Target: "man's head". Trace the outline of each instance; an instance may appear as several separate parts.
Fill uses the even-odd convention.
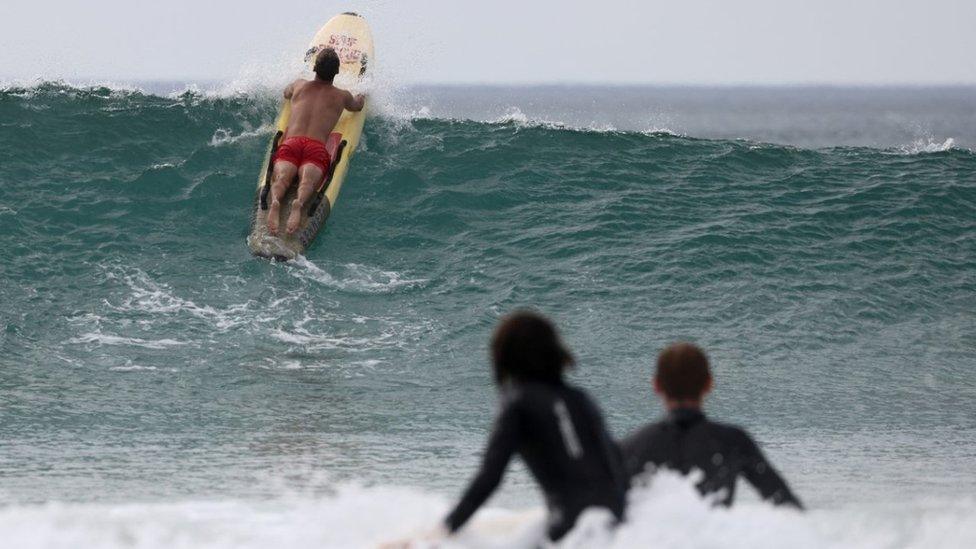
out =
[[[561,381],[563,370],[573,364],[573,358],[561,341],[555,328],[549,320],[537,313],[522,310],[514,312],[503,319],[498,325],[493,335],[490,347],[496,382],[502,384],[510,380],[547,382],[552,383]]]
[[[701,405],[701,401],[704,396],[712,387],[712,380],[708,359],[704,352],[694,344],[681,342],[673,344],[665,348],[658,356],[654,384],[655,391],[662,395],[669,407],[686,406],[697,407]]]
[[[314,72],[319,79],[329,82],[333,80],[339,70],[340,63],[339,58],[336,52],[333,48],[324,48],[317,54],[314,66]]]

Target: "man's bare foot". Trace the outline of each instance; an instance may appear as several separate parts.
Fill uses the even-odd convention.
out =
[[[287,224],[287,233],[290,235],[294,234],[298,229],[301,222],[302,210],[303,204],[301,204],[296,200],[292,205]]]
[[[267,216],[267,220],[268,232],[275,237],[277,234],[280,215],[280,202],[277,200],[273,200],[269,208]]]

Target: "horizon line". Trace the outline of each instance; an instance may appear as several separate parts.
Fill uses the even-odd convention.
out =
[[[890,88],[976,88],[976,81],[886,82],[789,81],[775,82],[726,81],[720,82],[666,81],[609,81],[605,82],[557,80],[547,81],[462,81],[411,81],[400,83],[398,87],[475,87],[498,88],[563,87],[605,87],[634,88],[638,87],[683,88],[861,88],[869,89]],[[165,83],[196,84],[231,84],[241,79],[237,77],[177,77],[155,78],[88,76],[63,76],[48,78],[39,76],[27,77],[16,77],[0,74],[0,84],[58,82],[88,85],[104,84]]]

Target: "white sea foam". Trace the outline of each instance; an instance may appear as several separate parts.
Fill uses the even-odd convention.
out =
[[[647,135],[663,134],[680,135],[670,129],[653,127],[639,132],[634,132],[620,129],[610,123],[593,120],[586,122],[569,123],[564,121],[533,117],[526,114],[517,106],[509,106],[501,116],[475,121],[496,125],[513,125],[519,128],[538,128],[550,130],[558,130],[575,132],[598,133],[639,133]]]
[[[344,485],[327,496],[290,495],[269,501],[185,501],[162,503],[8,505],[0,509],[0,535],[10,547],[29,549],[82,547],[103,549],[172,547],[191,548],[377,548],[383,543],[405,541],[405,548],[527,548],[536,546],[544,531],[544,512],[538,508],[523,510],[484,509],[456,536],[439,543],[417,541],[441,521],[451,501],[425,491],[403,488]],[[659,473],[649,488],[632,492],[627,522],[615,529],[608,528],[609,516],[597,510],[586,512],[559,547],[578,549],[597,547],[615,549],[652,547],[663,548],[709,547],[746,548],[955,548],[976,546],[976,501],[969,499],[952,502],[920,502],[814,510],[804,513],[749,502],[730,509],[713,509],[698,496],[690,482],[675,475]]]
[[[240,325],[248,319],[247,315],[241,314],[247,312],[248,304],[233,305],[225,309],[218,309],[211,306],[201,306],[190,300],[179,297],[167,285],[153,281],[146,273],[138,269],[108,271],[106,277],[119,279],[129,287],[131,292],[120,304],[112,305],[114,309],[125,312],[135,311],[153,313],[186,313],[196,317],[210,321],[218,330],[226,330]]]
[[[329,369],[341,371],[342,375],[346,377],[362,377],[370,373],[382,361],[376,360],[349,361],[345,359],[338,363],[333,361],[309,360],[304,360],[293,358],[277,359],[279,358],[268,358],[266,369],[273,370],[310,370]]]
[[[75,344],[88,344],[143,347],[150,349],[164,349],[173,347],[186,345],[188,343],[182,341],[166,338],[154,340],[130,337],[125,337],[97,332],[90,332],[71,339],[67,342]]]
[[[130,365],[110,367],[109,370],[115,371],[126,372],[149,371],[155,371],[176,372],[180,371],[176,368],[160,368],[153,366],[145,366],[130,364]]]
[[[524,125],[529,123],[530,121],[529,117],[522,112],[518,107],[513,106],[506,109],[505,113],[490,122],[503,124],[506,123],[512,123],[518,125]]]
[[[396,335],[392,333],[383,333],[370,337],[360,337],[331,334],[317,334],[301,328],[297,328],[291,331],[280,329],[271,330],[269,334],[276,339],[284,343],[302,346],[314,350],[330,350],[339,349],[354,351],[371,349],[391,343]]]
[[[368,360],[356,361],[352,361],[348,363],[352,366],[361,367],[367,369],[372,369],[381,364],[383,361],[372,359],[366,359]]]
[[[287,264],[290,268],[289,272],[299,278],[312,281],[335,289],[368,293],[388,293],[403,288],[422,286],[429,281],[425,279],[402,278],[402,274],[392,271],[386,271],[376,267],[352,263],[345,264],[338,267],[339,274],[334,275],[309,260],[302,255]]]
[[[420,108],[415,110],[410,113],[410,118],[417,119],[428,119],[432,118],[431,110],[429,106],[421,106]]]
[[[952,138],[948,138],[940,142],[938,139],[928,138],[914,140],[911,144],[898,149],[904,154],[913,155],[925,153],[934,153],[947,151],[955,147],[955,140]]]
[[[683,137],[685,135],[666,127],[650,127],[640,132],[640,133],[648,136],[663,135]]]
[[[312,307],[307,302],[307,292],[283,291],[280,295],[219,307],[194,301],[179,295],[176,289],[155,280],[138,268],[118,266],[105,268],[105,277],[123,284],[123,295],[105,301],[103,314],[85,314],[70,319],[81,335],[69,340],[69,344],[133,346],[160,349],[181,345],[198,346],[208,344],[201,338],[210,338],[215,333],[237,330],[270,338],[285,345],[288,351],[297,355],[271,360],[269,368],[336,368],[336,357],[379,349],[393,349],[408,346],[431,327],[429,322],[402,323],[398,319],[347,314],[333,307]],[[315,266],[299,267],[287,262],[282,271],[314,284],[322,284],[359,293],[384,293],[423,282],[418,280],[404,280],[399,274],[354,264],[340,266],[335,277]],[[206,328],[187,330],[188,340],[155,339],[150,336],[158,326],[170,331],[173,320],[202,322]],[[212,290],[223,297],[236,280],[232,277],[229,282],[213,284]],[[356,373],[369,365],[356,364],[347,370]]]
[[[509,106],[502,115],[489,119],[481,120],[481,122],[492,124],[514,125],[518,128],[538,128],[554,130],[563,130],[602,133],[612,133],[618,131],[612,124],[603,123],[580,124],[576,125],[544,118],[536,118],[528,116],[518,106]]]
[[[264,136],[272,133],[274,128],[271,124],[266,124],[252,130],[246,130],[235,135],[231,130],[223,128],[218,128],[214,133],[209,144],[212,148],[236,143],[241,140]]]

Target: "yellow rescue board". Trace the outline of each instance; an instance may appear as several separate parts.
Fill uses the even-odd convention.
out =
[[[303,212],[301,228],[293,235],[287,235],[282,229],[276,237],[267,232],[267,211],[263,209],[261,196],[268,179],[271,153],[275,144],[274,137],[269,145],[257,184],[257,197],[251,232],[247,240],[249,248],[255,255],[283,260],[293,259],[304,252],[314,239],[334,207],[349,169],[349,164],[361,138],[365,121],[366,109],[359,112],[343,111],[333,131],[341,134],[345,144],[327,187],[313,213]],[[305,53],[305,61],[310,72],[316,55],[322,48],[329,47],[335,49],[340,59],[340,70],[335,80],[336,86],[355,91],[373,60],[373,44],[371,32],[364,18],[353,13],[345,13],[333,17],[316,33]],[[290,101],[284,99],[276,124],[276,135],[287,128],[290,112]],[[293,185],[282,204],[281,213],[282,221],[288,218],[297,185]],[[279,226],[284,227],[283,221]]]

